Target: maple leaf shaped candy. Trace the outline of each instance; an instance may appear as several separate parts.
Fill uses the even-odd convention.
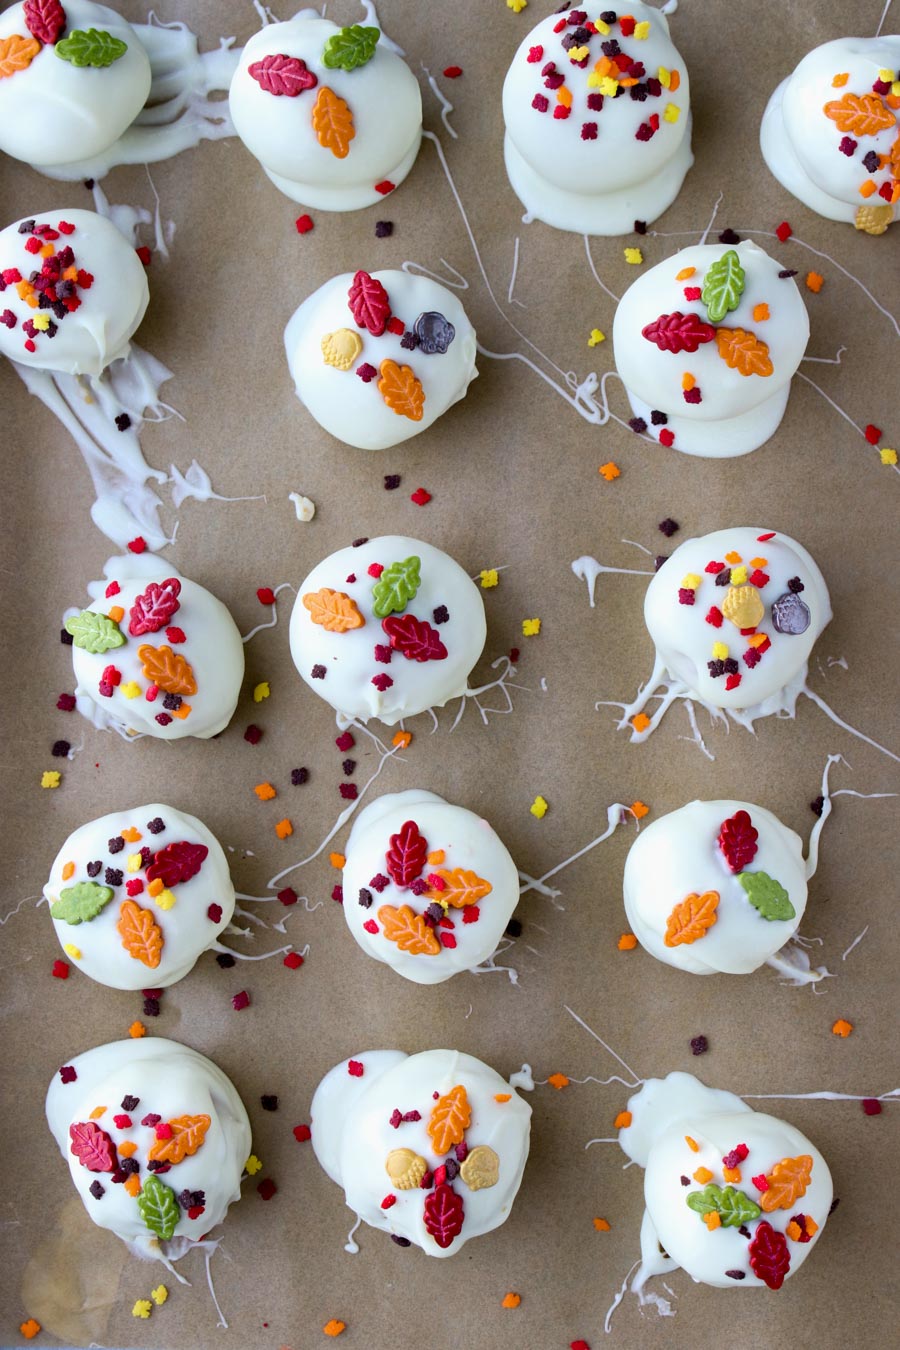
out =
[[[474,871],[458,868],[450,870],[439,867],[434,869],[434,874],[442,879],[445,884],[443,889],[432,888],[427,892],[429,899],[444,902],[455,908],[463,908],[476,903],[492,892],[492,885],[477,875]]]
[[[757,840],[758,832],[752,825],[749,813],[744,810],[740,810],[723,822],[717,841],[729,868],[734,873],[739,873],[751,862],[758,850]]]
[[[437,1187],[426,1197],[424,1209],[424,1226],[439,1247],[443,1249],[449,1247],[462,1230],[464,1215],[463,1198],[446,1183]]]
[[[262,90],[277,97],[284,96],[293,98],[316,86],[318,82],[316,75],[309,71],[303,59],[279,53],[268,55],[248,66],[248,73],[260,86]]]
[[[168,1163],[173,1165],[182,1162],[184,1158],[195,1154],[203,1144],[212,1119],[208,1115],[202,1114],[196,1116],[182,1115],[167,1122],[172,1131],[171,1137],[163,1140],[157,1139],[148,1152],[148,1159]]]
[[[55,45],[65,27],[66,21],[65,14],[59,0],[26,0],[23,9],[23,17],[30,33],[44,45]]]
[[[749,1247],[749,1262],[755,1274],[772,1290],[780,1289],[790,1268],[790,1257],[788,1244],[783,1234],[774,1229],[767,1221],[762,1221],[758,1225],[753,1239]]]
[[[411,614],[388,616],[382,620],[382,628],[389,638],[391,647],[399,652],[407,659],[421,663],[432,660],[443,660],[447,658],[448,652],[437,630],[426,621],[417,619]]]
[[[450,1092],[440,1097],[432,1110],[426,1129],[436,1154],[442,1156],[449,1152],[450,1148],[463,1142],[465,1132],[471,1122],[471,1110],[465,1087],[457,1084]]]
[[[851,92],[844,95],[841,99],[828,102],[824,106],[825,115],[836,123],[837,129],[843,133],[855,136],[864,136],[875,135],[884,130],[892,128],[894,124],[894,117],[890,109],[885,106],[877,95],[869,93],[861,96]]]
[[[128,631],[130,635],[137,636],[157,632],[168,624],[171,618],[180,607],[179,595],[181,588],[181,581],[175,578],[169,578],[160,583],[150,582],[144,592],[137,596],[130,611]]]
[[[312,124],[319,144],[324,148],[329,149],[336,158],[343,159],[348,155],[351,141],[356,135],[352,114],[347,103],[326,86],[321,86],[313,110]]]
[[[70,1150],[79,1160],[82,1166],[92,1172],[112,1172],[117,1166],[117,1153],[111,1137],[93,1122],[80,1122],[69,1125],[69,1134],[71,1142]]]
[[[356,324],[361,328],[368,330],[374,336],[379,336],[383,334],[391,315],[390,305],[387,293],[382,283],[363,270],[359,270],[354,275],[348,294],[348,304]]]
[[[398,887],[405,888],[418,878],[425,864],[428,849],[426,840],[420,833],[415,821],[406,821],[398,833],[390,836],[390,846],[386,854],[386,867],[391,878]]]
[[[763,1210],[768,1213],[780,1209],[791,1209],[796,1201],[804,1195],[811,1179],[813,1161],[810,1155],[802,1155],[795,1158],[785,1158],[775,1164],[771,1173],[767,1174],[768,1188],[761,1196],[759,1202]]]
[[[163,941],[161,930],[154,920],[153,913],[137,905],[134,901],[129,899],[122,902],[120,909],[120,916],[116,926],[122,940],[122,945],[133,959],[138,960],[150,968],[155,969],[160,963]]]
[[[186,841],[173,841],[157,852],[152,863],[146,869],[147,881],[162,880],[164,886],[168,889],[188,881],[199,872],[209,852],[207,845]]]
[[[381,924],[384,937],[397,945],[400,950],[412,955],[439,955],[443,948],[421,915],[417,914],[407,905],[403,905],[398,908],[388,905],[382,905],[376,913]]]
[[[704,937],[708,929],[715,924],[717,917],[716,913],[720,898],[719,893],[715,891],[709,891],[700,895],[693,893],[687,896],[685,900],[676,906],[668,917],[664,943],[668,947],[691,944]]]
[[[712,325],[705,322],[695,313],[684,314],[677,311],[668,314],[663,314],[642,329],[642,336],[647,340],[652,342],[662,351],[677,353],[685,351],[691,353],[696,352],[699,346],[714,340],[716,331]]]

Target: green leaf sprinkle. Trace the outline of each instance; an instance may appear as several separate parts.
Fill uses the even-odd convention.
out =
[[[330,69],[342,68],[346,71],[351,71],[364,65],[372,58],[381,34],[378,28],[355,25],[342,29],[326,41],[322,57],[323,64]]]
[[[701,296],[711,322],[719,323],[729,311],[733,311],[738,307],[745,284],[745,274],[736,251],[732,249],[724,253],[720,259],[711,264],[704,279]]]
[[[687,1205],[701,1216],[711,1213],[718,1213],[723,1227],[737,1227],[759,1217],[761,1211],[758,1205],[745,1193],[731,1186],[723,1188],[711,1183],[699,1191],[690,1192],[686,1198]]]
[[[93,654],[101,654],[125,644],[125,638],[117,624],[106,616],[91,610],[85,610],[67,619],[65,625],[66,631],[73,636],[74,645]]]
[[[108,67],[123,56],[127,50],[127,44],[106,31],[92,28],[86,30],[74,30],[67,37],[56,43],[55,50],[57,56],[77,67]]]
[[[415,596],[420,586],[420,572],[421,560],[416,556],[411,556],[405,560],[396,562],[385,568],[373,588],[374,612],[378,618],[384,618],[393,612],[401,613]]]
[[[142,1181],[142,1189],[137,1198],[137,1204],[142,1218],[147,1228],[164,1240],[170,1240],[179,1221],[181,1211],[173,1190],[151,1173]]]
[[[90,921],[97,917],[113,897],[113,889],[89,880],[64,889],[60,893],[60,897],[50,907],[51,918],[74,925]]]
[[[764,871],[750,873],[744,872],[739,874],[738,879],[745,891],[750,902],[764,919],[772,921],[784,921],[795,917],[796,911],[790,900],[788,892],[780,883],[768,876]]]

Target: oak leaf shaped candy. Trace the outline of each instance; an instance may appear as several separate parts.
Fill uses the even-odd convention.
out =
[[[380,367],[381,377],[378,382],[378,388],[386,405],[397,415],[402,415],[415,422],[420,421],[423,416],[425,393],[421,382],[416,376],[411,367],[407,365],[400,366],[393,360],[387,359],[382,361]]]
[[[412,556],[404,560],[395,562],[384,569],[373,588],[373,609],[376,616],[383,619],[393,612],[402,612],[411,600],[415,598],[421,583],[420,573],[421,561],[417,556]]]
[[[321,86],[313,110],[312,124],[319,144],[324,148],[329,149],[336,158],[343,159],[348,155],[351,141],[356,134],[352,115],[348,104],[326,86]]]
[[[489,1188],[495,1185],[499,1179],[500,1161],[496,1151],[486,1145],[479,1145],[469,1151],[460,1168],[460,1177],[472,1191]]]
[[[139,636],[156,632],[166,626],[173,615],[180,607],[179,595],[181,588],[181,581],[175,578],[169,578],[160,583],[150,582],[144,592],[137,596],[130,611],[128,632],[132,636]]]
[[[70,1150],[79,1160],[82,1166],[92,1172],[111,1172],[117,1168],[117,1155],[115,1146],[110,1136],[93,1122],[80,1122],[69,1125],[69,1134],[71,1142]]]
[[[54,45],[65,27],[66,21],[64,10],[58,0],[26,0],[23,9],[23,17],[30,33],[43,44]]]
[[[891,110],[885,106],[880,97],[872,93],[860,95],[849,92],[841,98],[824,104],[825,115],[836,124],[838,131],[855,136],[864,136],[875,135],[894,126],[895,119]]]
[[[74,30],[64,39],[56,43],[54,50],[57,56],[77,67],[105,68],[111,65],[127,52],[127,44],[106,31],[91,28],[86,30]]]
[[[352,367],[362,350],[362,341],[357,333],[348,328],[341,328],[322,337],[320,345],[325,363],[339,370],[346,371]]]
[[[0,38],[0,79],[11,76],[28,68],[34,58],[41,51],[41,43],[33,37],[27,38],[17,34],[13,34],[6,38]]]
[[[209,851],[207,845],[186,841],[173,841],[157,852],[151,864],[145,869],[148,881],[161,880],[167,889],[187,882],[200,871]]]
[[[447,1248],[461,1231],[464,1217],[463,1198],[446,1183],[437,1187],[426,1197],[424,1209],[424,1226],[440,1248]]]
[[[687,896],[685,900],[676,906],[668,917],[664,943],[668,947],[691,944],[704,937],[708,929],[715,924],[717,917],[716,911],[720,900],[719,892],[709,891],[701,895],[694,893]]]
[[[166,1139],[157,1139],[148,1152],[148,1159],[175,1165],[182,1162],[184,1158],[195,1154],[203,1144],[212,1119],[207,1115],[201,1114],[196,1116],[184,1115],[171,1119],[168,1123],[172,1131],[171,1137]]]
[[[171,1238],[179,1221],[181,1213],[174,1191],[156,1176],[151,1174],[144,1179],[141,1192],[137,1198],[138,1208],[146,1226],[165,1242]]]
[[[153,913],[137,905],[134,901],[129,899],[122,902],[120,909],[120,916],[116,926],[122,940],[122,945],[133,959],[138,960],[150,968],[155,969],[160,963],[163,941],[161,930],[155,922]]]
[[[113,896],[112,888],[90,881],[78,883],[61,891],[58,899],[50,907],[51,918],[57,921],[64,921],[73,926],[90,921],[97,917]]]
[[[312,622],[323,627],[330,632],[344,633],[363,626],[364,620],[354,600],[346,594],[323,587],[319,591],[305,594],[302,598],[302,603],[309,613]]]
[[[374,336],[382,335],[391,316],[390,304],[386,290],[382,283],[363,270],[359,270],[354,275],[348,294],[348,305],[355,321],[359,327],[367,330]]]
[[[156,648],[148,644],[142,644],[138,650],[138,657],[142,663],[142,674],[164,692],[180,695],[194,695],[197,691],[197,685],[192,666],[180,653],[175,652],[167,645]]]
[[[787,1240],[782,1233],[776,1230],[766,1221],[762,1221],[758,1225],[753,1239],[749,1246],[749,1262],[754,1273],[772,1290],[780,1289],[790,1268],[790,1257]]]
[[[768,1189],[760,1196],[760,1205],[767,1213],[780,1209],[790,1209],[805,1193],[811,1179],[813,1161],[811,1155],[801,1155],[795,1158],[785,1158],[776,1163],[771,1173],[766,1175]]]
[[[455,908],[462,908],[476,903],[492,892],[492,885],[472,871],[461,868],[449,869],[439,867],[434,869],[434,874],[442,879],[445,884],[443,889],[432,888],[427,892],[429,899],[444,902]]]
[[[391,648],[398,651],[407,659],[421,663],[432,660],[445,660],[448,652],[437,630],[426,621],[417,619],[411,614],[386,616],[382,621],[382,627],[389,639]]]
[[[393,1186],[400,1190],[408,1190],[418,1188],[428,1168],[426,1160],[409,1148],[401,1148],[390,1151],[385,1166]]]
[[[465,1132],[471,1122],[471,1110],[465,1087],[457,1084],[446,1094],[440,1097],[433,1107],[426,1129],[432,1142],[435,1153],[442,1156],[449,1152],[450,1148],[463,1142]]]
[[[685,351],[691,353],[696,352],[699,346],[714,340],[716,331],[712,325],[705,322],[695,313],[682,314],[679,310],[668,314],[663,314],[642,329],[642,336],[647,340],[652,342],[662,351],[677,353]]]
[[[722,1188],[712,1183],[705,1186],[702,1190],[690,1192],[686,1198],[686,1204],[700,1216],[716,1212],[720,1217],[722,1227],[738,1227],[760,1216],[760,1208],[747,1194],[731,1186]]]
[[[116,623],[105,615],[89,610],[85,610],[68,618],[65,623],[65,629],[73,638],[74,645],[93,654],[100,654],[123,645],[127,641]]]
[[[248,68],[248,73],[260,86],[263,91],[277,97],[284,96],[293,98],[316,86],[318,82],[316,75],[309,71],[303,59],[280,53],[272,53],[251,64]]]
[[[719,323],[729,311],[735,310],[738,306],[745,287],[745,273],[736,250],[729,249],[716,261],[711,264],[705,275],[701,294],[701,298],[707,309],[708,317],[712,323]]]
[[[763,918],[770,921],[785,921],[795,917],[796,912],[786,889],[778,882],[763,871],[749,873],[743,871],[738,878],[750,902]]]
[[[427,853],[427,843],[414,821],[407,821],[401,827],[399,832],[390,836],[390,846],[386,853],[386,867],[391,878],[398,887],[408,887],[418,878],[425,864]]]
[[[740,810],[722,823],[717,841],[729,868],[734,873],[741,872],[752,860],[758,850],[757,840],[759,832],[753,827],[749,813],[744,810]]]
[[[739,374],[745,377],[756,375],[763,377],[771,376],[774,371],[767,344],[752,333],[739,328],[732,329],[719,327],[716,331],[716,337],[718,353],[730,368],[737,370]]]
[[[377,916],[382,925],[384,937],[396,944],[400,950],[413,955],[439,955],[442,949],[432,930],[428,926],[421,915],[415,914],[409,906],[403,905],[398,908],[388,905],[382,905],[377,912]]]
[[[367,27],[355,24],[344,28],[326,40],[322,55],[322,62],[329,69],[341,68],[349,72],[366,64],[373,56],[381,34],[377,27]]]

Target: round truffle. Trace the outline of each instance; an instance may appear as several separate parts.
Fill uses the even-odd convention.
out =
[[[643,273],[628,289],[617,307],[613,332],[615,362],[633,410],[649,436],[684,453],[708,457],[734,457],[758,448],[775,433],[784,415],[793,376],[805,352],[809,334],[809,317],[797,286],[781,265],[750,241],[733,247],[719,244],[691,246]]]
[[[624,903],[631,927],[643,947],[657,958],[677,968],[699,974],[746,974],[756,969],[788,942],[799,926],[807,901],[806,869],[800,837],[764,808],[740,800],[694,801],[643,828],[629,851],[624,870]]]
[[[641,3],[630,6],[628,15],[589,18],[587,11],[575,8],[543,18],[521,43],[511,63],[503,88],[504,150],[508,181],[531,217],[557,228],[583,234],[612,236],[632,232],[636,222],[652,222],[672,204],[693,161],[690,143],[691,122],[689,81],[684,63],[671,41],[666,16]]]
[[[334,553],[313,569],[299,588],[290,623],[291,658],[305,682],[346,720],[376,718],[390,725],[465,694],[469,674],[482,653],[486,635],[484,607],[478,588],[454,560],[430,544],[406,537],[388,536],[367,540]]]
[[[237,703],[244,672],[244,652],[240,634],[227,608],[203,587],[179,575],[161,558],[143,553],[140,563],[130,557],[114,558],[106,569],[109,580],[86,610],[69,614],[64,628],[71,635],[78,710],[100,728],[113,727],[129,736],[144,734],[167,740],[214,737],[228,725]]]
[[[36,369],[97,376],[113,361],[127,355],[131,337],[141,323],[150,299],[145,270],[133,247],[108,219],[89,211],[69,209],[42,213],[7,226],[0,234],[0,352],[16,362]]]
[[[900,114],[897,97],[900,78],[900,35],[871,38],[848,37],[830,41],[808,53],[772,94],[761,122],[761,151],[771,172],[787,190],[817,214],[832,220],[854,223],[857,229],[873,235],[883,234],[896,216],[900,189]]]
[[[476,374],[476,334],[459,301],[449,290],[430,278],[395,270],[359,271],[334,277],[307,298],[293,314],[284,332],[287,358],[298,398],[323,428],[346,444],[369,450],[388,449],[426,430],[452,405],[463,398]]]
[[[664,668],[704,705],[732,710],[753,709],[760,716],[780,708],[786,692],[802,685],[813,645],[832,617],[827,587],[817,564],[804,548],[786,535],[751,527],[735,527],[686,541],[664,562],[647,587],[644,606],[645,623]]]
[[[356,941],[369,954],[417,984],[435,984],[477,966],[494,952],[519,899],[518,872],[509,853],[487,820],[428,791],[410,790],[377,798],[357,815],[347,843],[343,876],[344,916]]]
[[[277,188],[292,200],[323,211],[351,211],[372,205],[399,185],[410,171],[418,153],[422,131],[421,93],[414,75],[377,28],[356,25],[343,29],[305,9],[288,22],[267,24],[246,43],[231,83],[228,105],[237,133]]]
[[[131,990],[172,985],[190,972],[199,956],[214,944],[231,919],[236,899],[225,854],[215,837],[201,821],[170,806],[156,803],[115,812],[82,825],[67,838],[53,863],[44,892],[58,938],[69,960],[89,977],[108,987]]]
[[[240,1180],[251,1145],[250,1125],[244,1105],[230,1080],[213,1062],[194,1051],[168,1039],[149,1037],[103,1044],[76,1057],[53,1077],[46,1099],[47,1121],[87,1212],[96,1225],[110,1230],[144,1257],[175,1261],[224,1219],[229,1205],[240,1198]]]
[[[312,1142],[321,1167],[344,1190],[346,1203],[361,1220],[437,1258],[455,1255],[467,1240],[492,1231],[507,1219],[520,1185],[529,1149],[531,1108],[500,1074],[473,1056],[442,1048],[413,1055],[387,1050],[365,1052],[336,1066],[320,1081],[311,1106]]]
[[[646,1168],[644,1186],[646,1210],[641,1242],[647,1274],[680,1266],[697,1282],[722,1288],[767,1286],[775,1291],[801,1267],[821,1235],[829,1216],[833,1193],[832,1178],[826,1161],[807,1137],[789,1123],[751,1109],[737,1095],[707,1088],[690,1074],[672,1073],[662,1080],[650,1079],[628,1103],[632,1123],[619,1131],[619,1142],[628,1156]]]
[[[151,72],[148,56],[134,28],[113,10],[90,0],[64,0],[62,26],[54,16],[60,6],[28,6],[18,2],[0,14],[0,48],[13,67],[0,81],[0,150],[37,168],[63,166],[96,157],[106,151],[134,121],[150,94]],[[43,22],[35,16],[44,10]]]

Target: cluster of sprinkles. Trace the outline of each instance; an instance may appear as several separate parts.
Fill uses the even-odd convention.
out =
[[[565,122],[575,113],[583,118],[580,128],[581,141],[603,143],[597,116],[603,110],[605,100],[626,97],[642,104],[650,100],[666,99],[680,87],[679,71],[660,66],[654,74],[649,74],[640,56],[624,51],[619,38],[640,42],[650,37],[651,20],[636,21],[634,17],[609,10],[590,21],[585,10],[573,9],[560,18],[553,27],[553,34],[559,37],[559,52],[551,52],[542,44],[531,45],[526,57],[528,64],[539,65],[545,93],[536,92],[530,106],[539,114],[547,114],[552,106],[552,119]],[[658,133],[662,121],[676,123],[682,111],[676,102],[666,101],[661,112],[653,111],[636,129],[635,140],[647,143]],[[576,96],[570,84],[575,70],[586,70],[590,66],[583,109],[576,104]],[[600,38],[600,52],[591,49],[591,42]]]
[[[57,334],[59,325],[82,305],[82,295],[93,286],[94,276],[78,265],[77,256],[71,242],[77,227],[62,219],[55,226],[30,219],[19,223],[18,234],[24,237],[24,249],[36,265],[24,274],[20,266],[0,267],[0,307],[4,291],[14,290],[20,300],[33,312],[20,322],[20,316],[7,306],[0,309],[0,322],[11,331],[20,325],[24,335],[23,348],[30,353],[36,353],[39,343],[52,340]]]
[[[445,849],[431,849],[414,820],[404,822],[398,833],[390,835],[385,857],[385,872],[378,872],[358,893],[358,903],[366,912],[372,909],[375,894],[381,895],[392,881],[398,890],[418,899],[426,907],[420,913],[409,901],[398,905],[380,904],[374,917],[367,918],[363,924],[365,931],[373,935],[380,933],[402,951],[414,956],[437,956],[444,950],[457,947],[456,925],[450,911],[456,911],[463,924],[477,923],[481,913],[479,905],[492,891],[491,883],[470,870],[459,866],[447,868]]]
[[[65,10],[58,0],[25,0],[22,13],[29,36],[14,33],[0,40],[0,79],[12,77],[28,69],[32,62],[47,48],[52,48],[56,57],[78,68],[107,68],[124,55],[128,44],[106,31],[92,28],[85,30],[72,30],[63,38],[67,23]]]
[[[357,363],[365,348],[359,330],[366,331],[373,339],[389,334],[400,337],[400,346],[406,351],[417,351],[423,356],[445,355],[455,336],[455,326],[438,310],[420,313],[410,328],[393,313],[387,291],[381,282],[364,270],[355,273],[348,294],[348,307],[358,330],[346,327],[324,334],[320,343],[323,361],[334,369],[347,372],[353,369],[365,385],[378,379],[377,388],[386,406],[396,414],[417,422],[422,419],[426,396],[422,382],[411,366],[387,358],[380,361],[378,368],[368,361]]]
[[[896,113],[900,106],[900,82],[897,71],[883,67],[869,90],[861,94],[850,91],[838,93],[822,107],[825,117],[834,123],[837,136],[836,151],[850,159],[858,160],[865,174],[858,186],[858,193],[864,200],[856,212],[855,221],[856,228],[875,235],[884,233],[893,218],[893,206],[900,198],[900,130]],[[894,132],[895,138],[886,154],[876,151],[871,142],[883,132]],[[850,78],[849,72],[837,72],[832,79],[832,87],[839,92],[845,90]],[[882,204],[872,201],[876,196],[882,199]]]
[[[762,870],[746,871],[758,851],[758,833],[747,810],[741,809],[722,823],[715,843],[730,872],[739,882],[749,903],[764,921],[785,921],[795,917],[796,912],[786,888]],[[717,921],[721,895],[717,890],[701,893],[692,893],[674,907],[667,919],[664,943],[669,948],[691,944],[704,938]],[[702,1048],[692,1049],[694,1053],[702,1053],[706,1046],[705,1038],[698,1038],[703,1041]]]
[[[448,650],[437,630],[451,618],[447,605],[437,605],[432,612],[433,623],[405,611],[418,592],[421,582],[421,559],[415,555],[386,565],[375,561],[368,566],[367,573],[374,583],[371,592],[374,617],[381,620],[381,629],[387,641],[375,641],[373,648],[373,666],[390,666],[395,653],[418,663],[447,659]],[[317,591],[303,594],[302,603],[309,613],[312,623],[323,627],[327,632],[342,635],[364,627],[366,622],[355,600],[346,592],[323,587]],[[385,671],[376,671],[370,681],[381,694],[394,685],[394,679]],[[317,662],[311,669],[311,678],[324,679],[328,674],[327,667]],[[343,584],[352,586],[360,584],[356,573],[350,573]],[[353,546],[359,546],[369,541],[360,538]]]
[[[761,629],[768,602],[773,630],[783,635],[801,635],[808,629],[811,619],[809,608],[801,598],[805,585],[799,577],[790,578],[786,592],[767,602],[762,595],[772,582],[767,571],[768,559],[758,556],[745,563],[738,552],[731,550],[725,554],[724,560],[711,559],[703,571],[721,593],[707,611],[705,621],[716,632],[728,621],[745,641],[741,655],[745,671],[721,636],[711,642],[711,658],[707,663],[710,678],[724,677],[729,692],[741,684],[743,676],[755,668],[772,645],[770,636]],[[679,605],[694,607],[704,579],[699,574],[689,573],[679,583],[677,598]],[[757,542],[765,543],[773,538],[774,533],[759,536]]]

